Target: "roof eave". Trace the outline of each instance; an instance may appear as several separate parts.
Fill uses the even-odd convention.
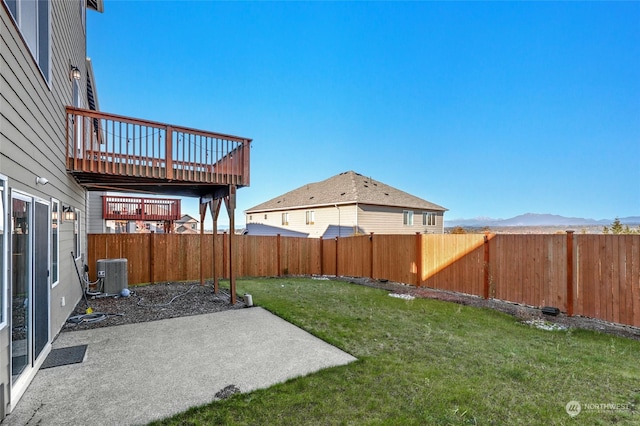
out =
[[[102,0],[87,0],[86,5],[87,3],[87,8],[94,10],[100,13],[104,13],[104,1]]]
[[[265,213],[282,211],[299,210],[313,208],[352,205],[367,205],[383,207],[403,208],[410,209],[415,209],[429,211],[440,211],[444,212],[450,210],[439,206],[426,208],[427,207],[399,205],[373,203],[369,202],[347,201],[345,202],[326,203],[309,205],[289,206],[285,206],[274,208],[257,209],[255,208],[243,211],[246,214]]]

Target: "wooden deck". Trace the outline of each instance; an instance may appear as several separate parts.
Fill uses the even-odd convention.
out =
[[[250,186],[250,149],[251,139],[199,130],[89,110],[67,107],[67,169],[80,184],[91,190],[105,190],[205,197],[215,192],[216,188],[233,185],[237,187]]]
[[[175,221],[181,218],[181,199],[152,198],[145,198],[114,196],[103,196],[102,200],[103,202],[103,219],[107,220],[144,221]]]

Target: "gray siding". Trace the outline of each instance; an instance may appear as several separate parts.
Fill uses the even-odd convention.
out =
[[[83,255],[86,248],[86,206],[85,191],[66,172],[66,124],[65,105],[72,105],[72,83],[69,79],[69,63],[80,68],[83,78],[80,82],[81,92],[86,99],[86,43],[78,3],[74,1],[54,1],[50,2],[51,79],[50,83],[44,78],[2,1],[0,1],[0,112],[0,172],[8,177],[8,187],[48,201],[52,198],[58,199],[62,205],[80,209],[82,222],[80,226],[81,248]],[[59,259],[60,283],[51,289],[50,326],[51,338],[55,337],[80,298],[81,292],[70,253],[73,249],[74,235],[73,222],[63,222],[59,228],[60,242]],[[0,333],[0,379],[5,385],[5,402],[9,403],[10,374],[8,369],[9,339],[7,331],[3,329]],[[46,177],[50,182],[45,186],[35,185],[36,176]],[[61,297],[65,297],[66,305],[61,307]]]
[[[88,225],[87,228],[89,234],[102,233],[106,232],[106,228],[102,210],[103,205],[102,200],[103,192],[88,192],[87,203],[88,201],[87,216],[88,214],[87,221]]]

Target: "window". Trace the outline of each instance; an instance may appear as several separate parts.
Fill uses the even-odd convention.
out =
[[[289,213],[282,213],[282,225],[288,225],[289,223]]]
[[[306,211],[306,224],[309,225],[313,225],[315,222],[315,212],[313,211]]]
[[[31,53],[44,77],[47,82],[51,82],[50,61],[50,2],[47,0],[4,0]]]
[[[51,230],[51,266],[50,264],[52,286],[58,285],[59,277],[59,235],[60,213],[60,203],[57,199],[52,199]]]
[[[403,213],[403,225],[412,226],[413,224],[413,211],[408,210],[404,210]]]
[[[74,224],[74,254],[77,260],[78,259],[80,258],[80,251],[81,247],[80,240],[80,211],[79,209],[75,209]]]
[[[435,226],[436,224],[436,213],[432,212],[423,212],[423,225],[428,226]]]
[[[264,217],[265,220],[267,220],[267,214],[265,214]]]

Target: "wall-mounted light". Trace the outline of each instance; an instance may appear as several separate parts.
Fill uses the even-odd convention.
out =
[[[81,72],[78,67],[74,66],[71,66],[70,69],[70,79],[75,80],[79,80],[83,77],[82,76]]]
[[[43,177],[36,177],[36,184],[45,185],[49,183],[49,180],[47,178]]]
[[[75,213],[74,209],[70,206],[63,206],[62,213],[62,217],[64,221],[71,221],[75,220]]]

